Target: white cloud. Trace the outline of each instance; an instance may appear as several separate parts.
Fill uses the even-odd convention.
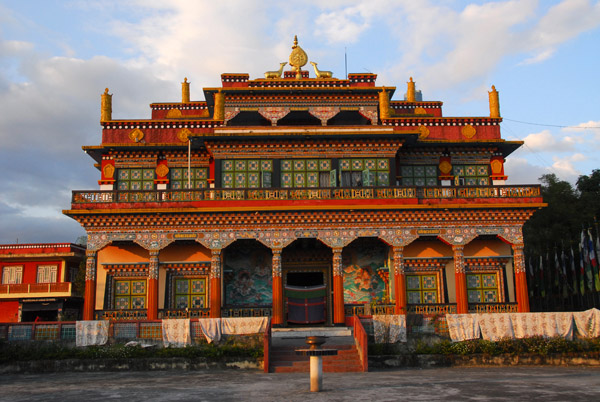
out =
[[[525,145],[532,151],[535,152],[543,151],[566,152],[573,151],[576,142],[580,142],[580,140],[573,137],[568,136],[558,139],[549,130],[545,130],[538,133],[530,134],[524,138]]]

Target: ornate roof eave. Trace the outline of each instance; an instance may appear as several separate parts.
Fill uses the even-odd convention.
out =
[[[506,157],[524,144],[524,141],[508,141],[501,139],[495,139],[470,140],[466,139],[459,141],[453,140],[421,139],[414,146],[433,147],[460,148],[467,148],[476,146],[485,147],[490,147],[495,148],[502,153],[503,157]]]

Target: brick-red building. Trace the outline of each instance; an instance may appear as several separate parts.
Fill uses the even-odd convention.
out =
[[[0,292],[0,322],[22,322],[39,320],[43,321],[72,320],[80,318],[80,314],[83,301],[82,296],[74,293],[73,284],[81,263],[85,258],[85,247],[68,243],[50,243],[48,244],[18,244],[0,245],[0,271],[1,275]]]

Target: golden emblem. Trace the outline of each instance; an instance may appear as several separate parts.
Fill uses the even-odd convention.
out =
[[[452,169],[452,165],[447,160],[443,160],[439,165],[440,172],[444,175],[448,175],[451,171]]]
[[[301,79],[301,67],[307,64],[308,60],[307,54],[304,51],[298,44],[297,35],[295,35],[294,40],[294,44],[292,47],[292,51],[289,57],[289,62],[292,67],[292,71],[296,71],[296,79]]]
[[[144,137],[144,134],[140,129],[136,128],[129,133],[129,138],[133,141],[137,142],[141,141]]]
[[[172,109],[170,109],[167,113],[166,118],[180,118],[182,117],[182,113],[181,110],[174,108]]]
[[[155,171],[158,177],[165,177],[168,173],[169,172],[169,168],[164,164],[159,164],[161,165],[158,165]]]
[[[492,161],[490,165],[491,165],[492,173],[495,174],[501,174],[503,163],[496,159]]]
[[[420,125],[419,128],[419,133],[420,131],[419,138],[420,139],[424,139],[428,137],[430,133],[430,131],[426,126],[422,125]]]
[[[465,138],[470,139],[474,137],[476,133],[476,130],[471,124],[464,126],[461,131],[462,134]]]
[[[112,179],[114,175],[115,169],[113,165],[112,164],[108,164],[104,166],[103,170],[104,178],[108,179]]]
[[[420,115],[427,114],[426,110],[422,107],[419,107],[415,108],[415,113],[416,115]]]
[[[177,135],[178,139],[182,142],[187,142],[189,138],[190,135],[192,135],[192,133],[189,129],[185,128],[184,128],[180,130]]]

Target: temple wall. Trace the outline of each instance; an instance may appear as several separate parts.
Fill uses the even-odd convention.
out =
[[[268,304],[272,304],[272,256],[271,251],[267,248],[259,245],[255,242],[237,242],[226,248],[223,257],[223,264],[224,302],[226,305],[245,306],[251,306]]]
[[[342,259],[344,274],[344,299],[345,303],[360,303],[365,302],[369,303],[374,299],[382,299],[386,293],[386,285],[383,279],[377,272],[379,268],[384,267],[387,272],[388,246],[379,240],[368,238],[363,238],[355,241],[344,249],[342,255]],[[387,295],[389,298],[389,290]]]

